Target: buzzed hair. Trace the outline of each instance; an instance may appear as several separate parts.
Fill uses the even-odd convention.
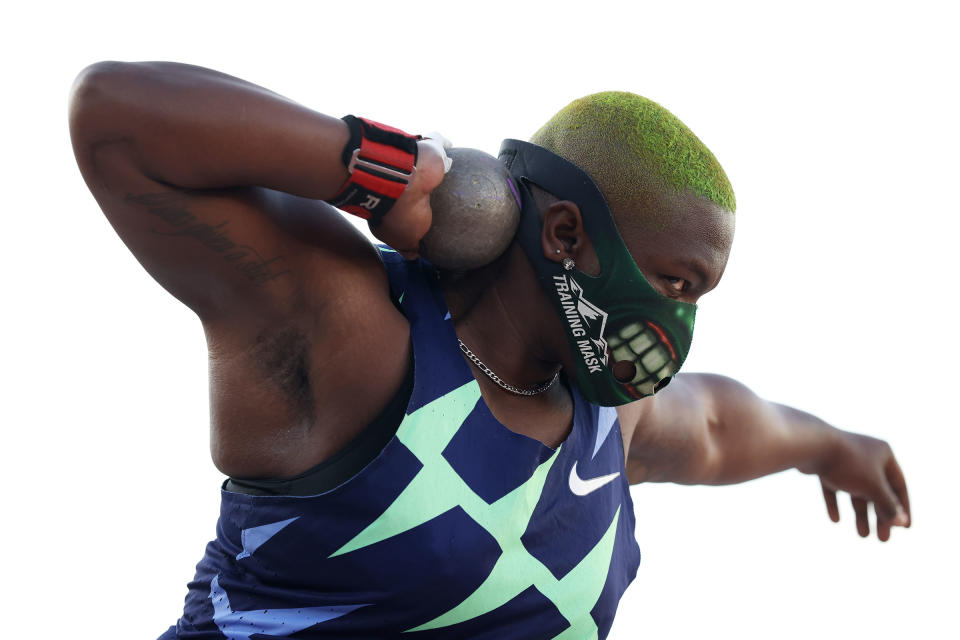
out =
[[[574,163],[590,175],[613,210],[623,212],[639,222],[661,227],[670,221],[655,219],[662,207],[652,206],[664,196],[688,191],[713,202],[729,212],[735,211],[736,204],[732,186],[717,159],[695,134],[674,115],[656,102],[632,93],[611,91],[594,94],[574,101],[560,111],[533,135],[530,141],[544,147]]]

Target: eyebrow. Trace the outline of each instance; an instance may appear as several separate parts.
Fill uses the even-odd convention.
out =
[[[707,270],[703,263],[696,259],[690,258],[685,259],[681,259],[680,264],[694,273],[699,277],[700,281],[699,285],[702,289],[710,284],[710,280],[707,274]]]

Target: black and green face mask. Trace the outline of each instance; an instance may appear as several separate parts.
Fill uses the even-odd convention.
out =
[[[583,396],[593,403],[605,406],[622,405],[653,394],[668,383],[686,358],[692,339],[696,305],[670,299],[657,292],[641,273],[619,234],[606,201],[591,178],[575,165],[538,145],[509,139],[502,143],[499,156],[508,168],[519,191],[522,212],[517,238],[525,251],[548,297],[561,315],[576,366],[575,381]],[[575,269],[566,272],[559,264],[544,257],[541,243],[542,223],[529,188],[532,183],[560,198],[574,202],[579,206],[586,231],[593,243],[601,268],[600,276],[592,276]],[[634,378],[622,382],[613,376],[613,365],[627,361],[635,366]]]

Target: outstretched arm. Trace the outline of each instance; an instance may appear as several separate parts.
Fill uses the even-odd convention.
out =
[[[847,491],[851,496],[860,536],[869,536],[868,503],[874,503],[879,539],[888,540],[892,526],[910,526],[909,500],[903,475],[887,442],[870,437],[840,430],[803,411],[761,399],[741,383],[721,376],[701,374],[679,375],[671,385],[653,397],[619,409],[627,440],[627,471],[630,482],[666,482],[719,485],[741,482],[795,467],[806,474],[819,474],[829,515],[835,522],[839,520],[836,491]],[[631,435],[626,425],[635,425]]]

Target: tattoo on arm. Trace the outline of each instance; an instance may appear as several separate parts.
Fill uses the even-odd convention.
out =
[[[126,201],[144,207],[149,214],[166,223],[172,231],[162,231],[151,228],[151,232],[158,235],[172,237],[192,237],[209,250],[220,255],[222,259],[257,287],[292,272],[283,268],[283,255],[266,259],[253,247],[235,242],[228,235],[229,220],[225,220],[213,225],[201,221],[187,209],[186,197],[181,194],[168,192],[126,195]]]

